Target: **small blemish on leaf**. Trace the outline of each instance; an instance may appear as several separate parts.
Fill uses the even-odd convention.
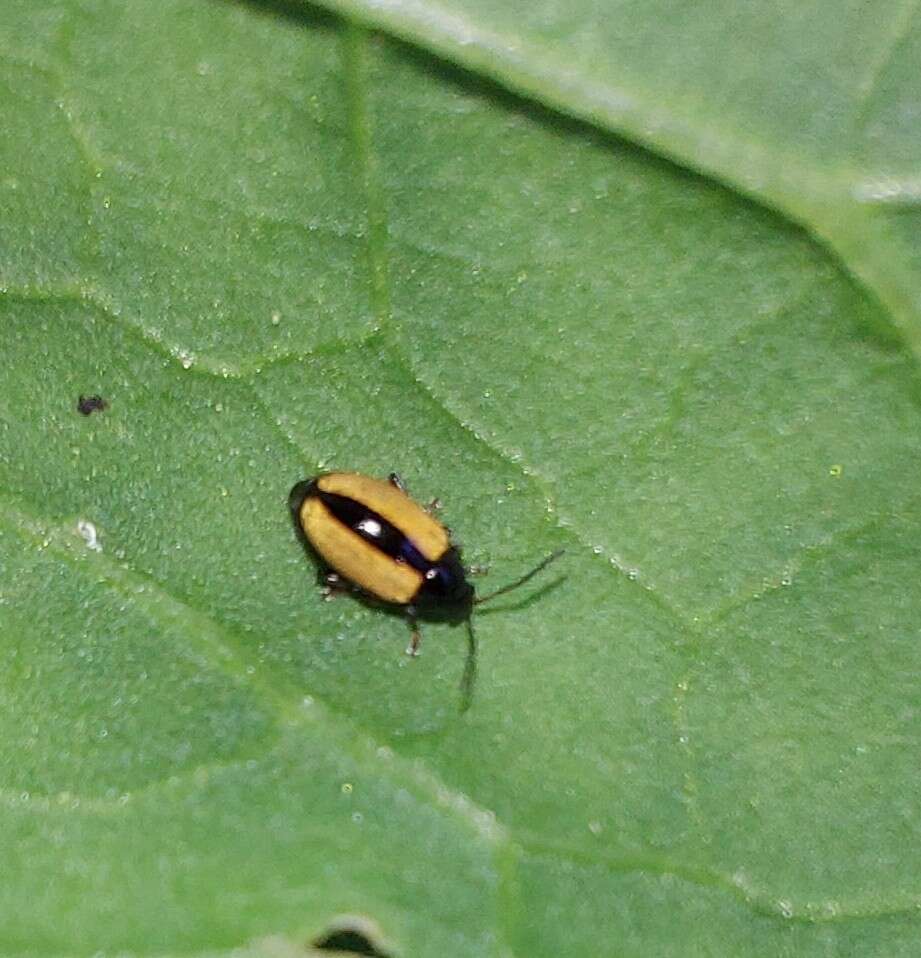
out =
[[[82,518],[77,524],[77,532],[84,540],[88,548],[93,551],[102,552],[102,547],[98,540],[98,534],[95,525],[91,522]]]
[[[85,416],[89,416],[94,412],[101,412],[108,408],[108,403],[101,395],[93,395],[87,396],[80,394],[76,407],[78,412]]]

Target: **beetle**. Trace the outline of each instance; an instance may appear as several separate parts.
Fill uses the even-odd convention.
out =
[[[467,621],[472,651],[475,647],[472,624],[473,608],[520,587],[558,558],[564,550],[551,553],[519,579],[482,597],[477,597],[447,528],[408,495],[398,475],[392,472],[386,481],[351,472],[328,472],[295,484],[288,498],[297,536],[319,557],[321,566],[319,576],[328,593],[350,587],[362,595],[394,607],[402,607],[412,632],[407,654],[417,655],[421,639],[419,616],[442,617],[454,622]]]

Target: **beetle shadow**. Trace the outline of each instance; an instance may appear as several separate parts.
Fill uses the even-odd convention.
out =
[[[565,573],[554,579],[530,593],[517,602],[508,602],[498,605],[494,605],[477,613],[478,616],[490,616],[495,614],[507,612],[522,611],[542,600],[548,595],[554,592],[564,584],[568,577]]]

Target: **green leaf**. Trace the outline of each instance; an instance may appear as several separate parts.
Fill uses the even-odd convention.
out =
[[[293,955],[336,939],[392,956],[915,954],[918,934],[919,782],[919,405],[909,86],[919,66],[908,13],[883,44],[882,16],[820,8],[758,25],[761,13],[729,7],[722,21],[679,6],[593,11],[588,6],[349,4],[340,9],[418,43],[413,47],[304,7],[140,0],[7,1],[0,43],[0,338],[5,374],[0,395],[0,954]],[[489,588],[506,583],[557,546],[568,553],[544,578],[478,614],[478,677],[470,710],[461,710],[467,640],[462,628],[427,623],[422,657],[409,660],[401,618],[348,600],[321,602],[286,508],[293,483],[330,467],[401,473],[420,502],[439,496],[468,562],[490,565]],[[861,140],[841,106],[869,83]],[[894,205],[860,186],[884,169],[895,177]],[[876,53],[833,41],[875,29]],[[83,417],[77,397],[97,393],[109,407]],[[424,48],[451,56],[467,71],[433,60]]]

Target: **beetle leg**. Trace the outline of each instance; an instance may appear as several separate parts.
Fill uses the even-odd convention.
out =
[[[436,497],[430,501],[427,507],[427,512],[435,512],[441,509],[442,505],[441,499]]]
[[[330,600],[336,595],[348,591],[348,586],[343,578],[337,573],[328,568],[322,568],[318,570],[317,579],[318,584],[321,588],[321,592],[326,600]]]
[[[411,631],[410,645],[406,648],[406,654],[414,657],[419,655],[419,648],[421,641],[421,632],[419,628],[415,607],[411,606],[407,606],[406,612],[407,616],[407,621]]]
[[[401,491],[405,491],[405,486],[399,474],[393,472],[389,474],[388,479],[389,483]]]
[[[474,688],[477,674],[477,644],[472,617],[468,616],[467,623],[468,650],[461,682],[461,700],[460,709],[461,713],[466,712],[472,704]]]

